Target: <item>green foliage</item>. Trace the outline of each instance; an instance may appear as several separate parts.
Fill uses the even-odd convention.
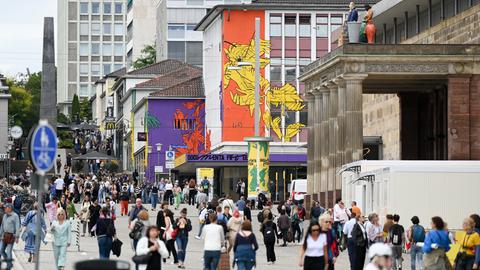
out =
[[[72,106],[71,121],[74,122],[76,121],[78,115],[79,117],[80,115],[80,104],[78,96],[75,93],[72,100]]]
[[[119,165],[117,161],[109,161],[105,163],[104,168],[104,169],[108,171],[108,172],[115,173],[119,171]]]
[[[80,117],[81,121],[85,120],[91,120],[92,118],[91,105],[88,99],[86,98],[84,99],[83,99],[80,105]]]
[[[71,123],[71,120],[64,114],[60,112],[58,112],[57,115],[57,122],[60,123],[67,124],[67,125]]]
[[[73,163],[73,171],[75,172],[79,172],[83,171],[84,166],[84,162],[82,160],[78,160]]]
[[[73,147],[73,137],[72,132],[65,130],[57,130],[57,134],[59,139],[59,148],[65,148],[72,149]]]
[[[133,66],[134,69],[138,69],[154,64],[156,61],[156,49],[155,45],[147,45],[141,50],[142,56],[140,57],[134,61]]]

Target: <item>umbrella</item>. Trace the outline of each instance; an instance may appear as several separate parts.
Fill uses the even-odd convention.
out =
[[[93,151],[84,155],[73,158],[75,160],[97,160],[95,159],[104,160],[115,160],[117,159],[113,157],[97,151]]]
[[[72,130],[94,130],[98,129],[98,126],[96,125],[90,124],[85,122],[77,125],[72,126]]]
[[[57,123],[57,129],[70,130],[71,128],[69,125],[61,123]]]

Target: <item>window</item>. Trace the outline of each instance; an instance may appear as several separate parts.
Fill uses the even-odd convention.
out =
[[[79,90],[79,96],[84,97],[88,97],[89,95],[89,86],[85,84],[81,84]]]
[[[272,84],[277,84],[275,83],[281,84],[282,80],[281,73],[281,66],[271,66],[270,69],[270,80]]]
[[[112,27],[111,23],[103,23],[103,34],[106,35],[111,35],[112,33]]]
[[[100,12],[100,3],[96,2],[92,2],[92,14],[99,14]]]
[[[310,15],[301,15],[299,18],[299,33],[300,37],[310,37],[311,35],[311,28]]]
[[[99,55],[100,53],[100,44],[98,43],[92,43],[91,46],[91,54],[95,55]]]
[[[318,17],[316,18],[317,22],[317,37],[321,37],[325,38],[328,37],[328,18],[326,17]]]
[[[331,32],[333,32],[339,28],[339,26],[340,28],[343,22],[343,18],[341,17],[331,17]]]
[[[91,26],[91,34],[94,35],[100,35],[101,30],[100,27],[101,29],[100,23],[92,23]]]
[[[183,61],[185,60],[185,42],[181,41],[169,41],[168,44],[168,58],[175,59]]]
[[[290,37],[295,37],[296,35],[296,15],[286,15],[285,18],[285,36]]]
[[[294,67],[285,67],[285,82],[292,82],[296,80],[296,68]]]
[[[185,38],[185,25],[183,24],[169,24],[168,27],[168,38],[181,39]]]
[[[112,44],[108,43],[105,43],[101,46],[103,47],[102,50],[103,56],[111,56],[112,54]]]
[[[80,14],[88,14],[89,12],[89,3],[81,2],[80,5]]]
[[[88,56],[89,54],[89,44],[87,43],[81,43],[80,46],[80,51],[79,49],[80,56]]]
[[[81,75],[88,75],[88,64],[80,64],[79,71]]]
[[[80,23],[80,35],[89,35],[89,27],[88,23]]]
[[[111,14],[111,3],[104,3],[103,6],[103,13],[106,14]]]
[[[281,25],[282,20],[281,15],[272,15],[270,18],[270,36],[282,36]]]
[[[186,47],[186,62],[193,65],[202,65],[202,52],[203,54],[202,42],[187,42]]]
[[[186,27],[187,31],[194,31],[196,24],[187,24]]]
[[[122,3],[115,3],[115,14],[122,14],[123,10],[123,6]]]
[[[111,73],[111,64],[103,64],[103,75],[107,75],[107,74]]]
[[[91,75],[100,75],[100,65],[98,64],[92,64],[91,67]]]
[[[124,49],[123,44],[118,44],[118,43],[114,45],[114,55],[117,56],[123,56],[124,54]]]
[[[124,29],[123,24],[119,23],[115,23],[114,26],[114,34],[117,36],[125,35],[124,34]]]
[[[174,119],[174,129],[177,130],[194,130],[196,125],[196,121],[193,119]]]

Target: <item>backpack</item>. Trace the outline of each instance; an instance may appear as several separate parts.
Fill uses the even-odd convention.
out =
[[[257,219],[259,223],[263,223],[264,219],[263,211],[260,211],[257,215]]]
[[[265,225],[263,233],[265,243],[274,243],[276,238],[275,236],[275,232],[273,227],[273,223],[268,222],[269,225],[265,224],[264,223],[264,227]]]
[[[412,229],[412,238],[413,242],[417,243],[421,243],[424,242],[425,238],[425,230],[421,225],[415,224]]]
[[[138,221],[136,221],[136,222],[133,229],[130,231],[129,236],[131,239],[135,240],[139,240],[142,236],[142,232],[144,225],[142,222]]]
[[[402,245],[403,235],[403,228],[401,225],[395,224],[391,226],[390,233],[390,239],[392,244],[395,245]]]
[[[227,219],[225,215],[223,214],[220,216],[222,217],[218,216],[217,220],[217,224],[222,226],[223,230],[225,234],[228,232],[227,221]]]

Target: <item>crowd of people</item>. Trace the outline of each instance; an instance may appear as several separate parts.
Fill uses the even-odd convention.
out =
[[[315,269],[334,269],[338,257],[343,252],[348,255],[351,270],[402,269],[406,249],[411,254],[411,270],[455,269],[460,270],[478,269],[480,253],[480,217],[475,214],[465,219],[461,236],[456,239],[440,217],[432,217],[430,226],[424,227],[417,216],[410,217],[411,225],[406,227],[401,226],[399,214],[386,215],[384,225],[379,222],[384,219],[374,212],[366,216],[354,201],[348,207],[339,198],[332,209],[325,209],[315,200],[308,212],[300,201],[285,200],[274,205],[263,193],[254,200],[246,200],[244,181],[237,182],[238,200],[234,201],[229,195],[217,196],[212,193],[211,183],[208,179],[177,181],[167,179],[141,184],[132,176],[108,174],[100,170],[95,174],[72,174],[67,170],[64,177],[57,176],[50,179],[48,192],[44,193],[44,205],[36,204],[22,217],[14,211],[14,198],[2,198],[0,205],[0,253],[8,262],[7,270],[11,268],[12,248],[21,238],[25,243],[24,250],[28,255],[28,262],[36,262],[36,241],[39,236],[43,243],[52,242],[57,270],[66,268],[66,251],[72,242],[72,219],[81,222],[81,237],[95,237],[98,244],[98,258],[109,259],[112,253],[118,254],[117,224],[119,216],[126,216],[130,239],[135,253],[132,259],[138,270],[160,269],[167,262],[181,269],[186,268],[188,244],[190,240],[203,240],[203,268],[208,270],[236,268],[240,270],[250,270],[258,264],[257,252],[260,247],[259,242],[263,239],[267,264],[277,263],[276,249],[295,244],[300,247],[299,266],[306,270]],[[449,261],[446,254],[455,241],[461,245],[453,266]],[[39,222],[42,229],[41,234],[37,235],[35,228]],[[199,223],[198,231],[192,232],[194,223]],[[189,214],[198,218],[190,219],[188,213],[193,209],[198,212]],[[38,209],[46,214],[38,216]],[[23,183],[15,180],[13,184]]]

